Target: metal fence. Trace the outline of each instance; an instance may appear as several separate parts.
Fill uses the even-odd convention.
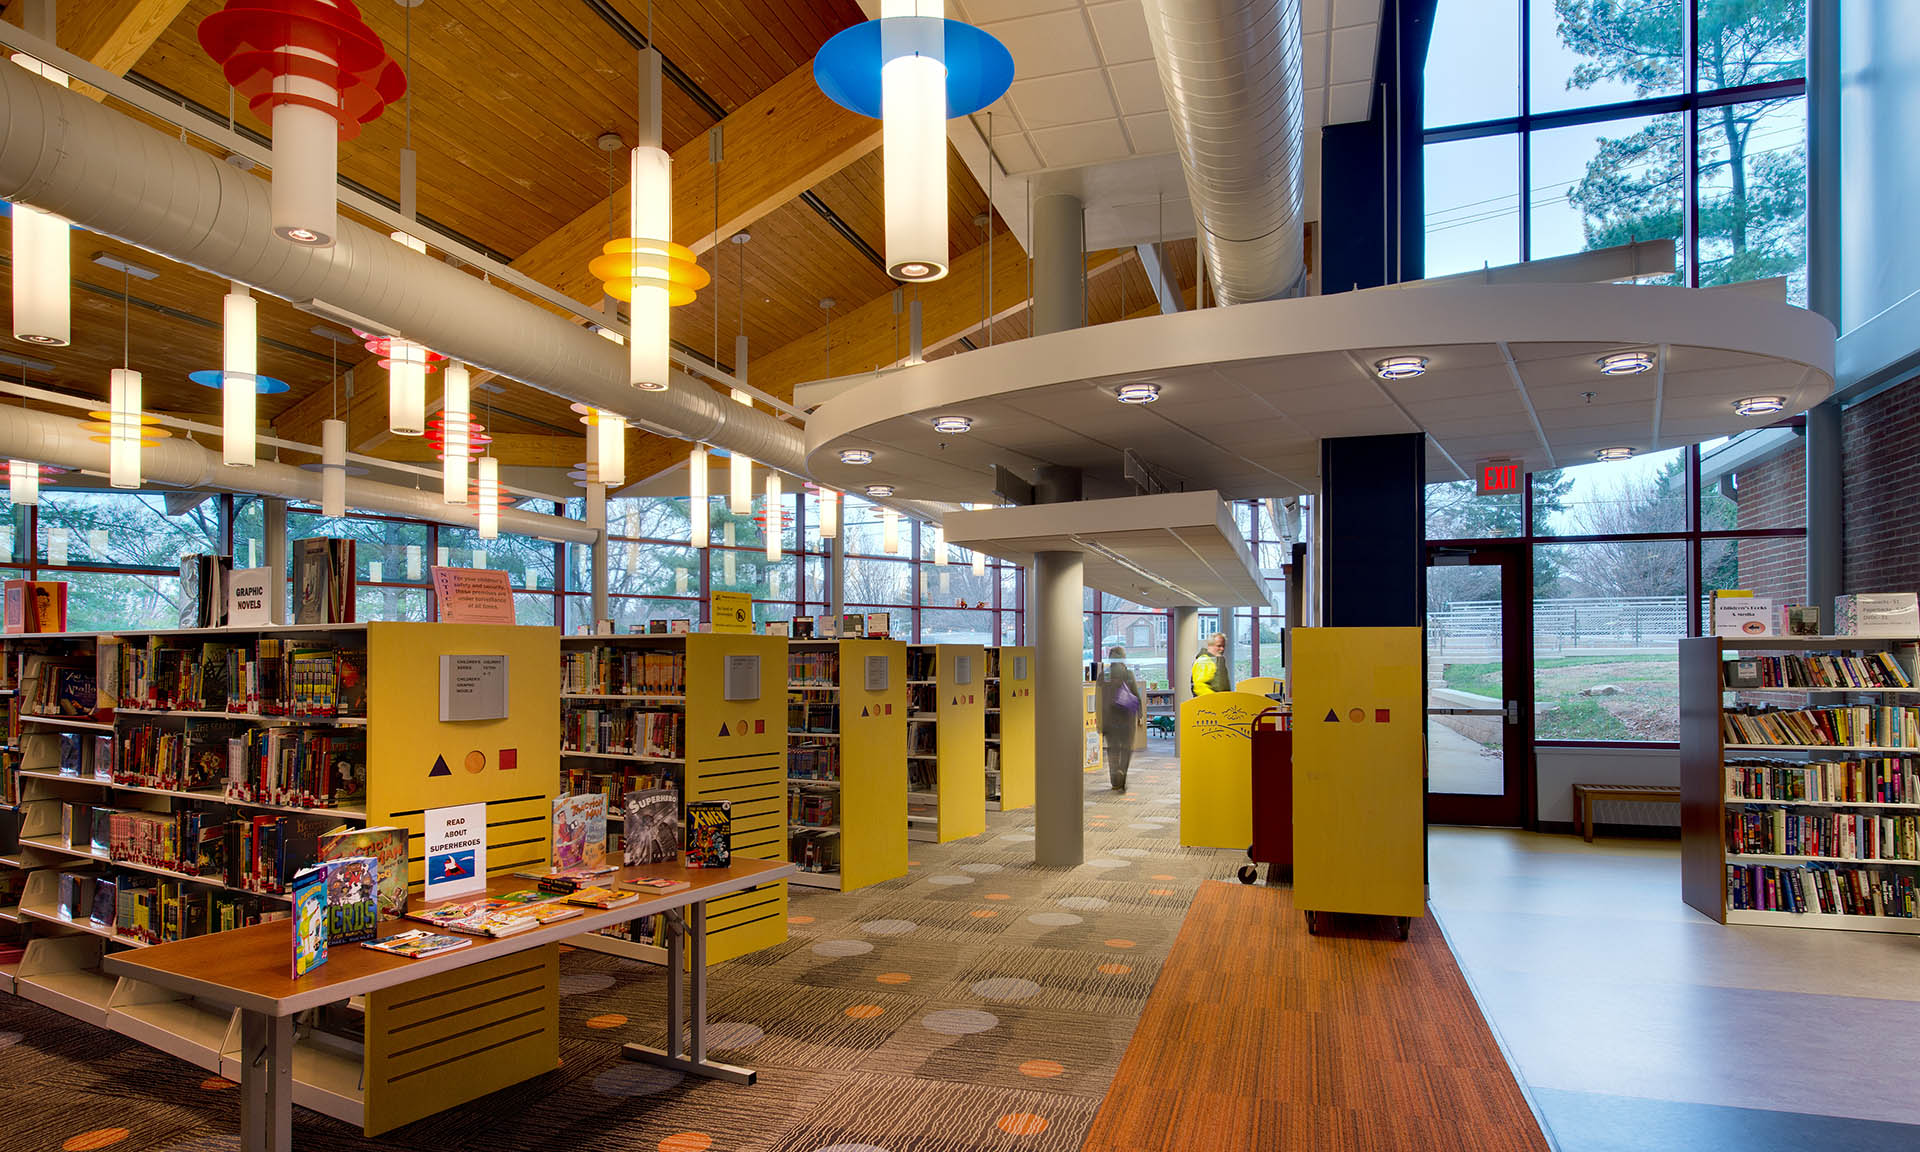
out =
[[[1688,610],[1685,596],[1603,598],[1544,598],[1533,601],[1535,653],[1540,656],[1653,652],[1673,653],[1675,640],[1687,634]],[[1429,659],[1465,660],[1496,659],[1500,653],[1501,607],[1498,601],[1457,601],[1427,616]]]

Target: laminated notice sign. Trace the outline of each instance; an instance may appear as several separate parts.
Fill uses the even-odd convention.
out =
[[[439,621],[445,623],[491,624],[514,625],[515,621],[513,593],[507,571],[495,569],[471,569],[434,566],[431,570]]]

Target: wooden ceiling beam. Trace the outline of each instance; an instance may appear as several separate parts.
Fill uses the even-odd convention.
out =
[[[582,438],[553,435],[518,433],[494,435],[490,446],[492,455],[515,467],[572,469],[584,455]],[[437,464],[440,456],[424,437],[391,437],[368,454],[396,462]]]
[[[188,0],[69,0],[58,7],[58,46],[118,76],[132,69],[188,5]],[[106,95],[92,86],[75,80],[72,88],[98,101]],[[8,5],[8,16],[17,24],[25,4],[15,3]]]
[[[806,64],[721,121],[725,144],[720,187],[720,237],[739,231],[880,145],[880,123],[838,107],[820,93]],[[515,269],[589,306],[602,299],[602,287],[586,270],[608,236],[609,206],[605,199],[535,245],[511,263]],[[706,134],[674,153],[674,239],[700,253],[712,247],[715,185]],[[385,374],[375,358],[367,358],[354,367],[356,384],[348,415],[351,427],[384,426]],[[278,436],[317,443],[321,421],[331,417],[333,404],[323,389],[290,406],[274,423]],[[623,185],[612,197],[615,226],[625,228],[627,193]]]

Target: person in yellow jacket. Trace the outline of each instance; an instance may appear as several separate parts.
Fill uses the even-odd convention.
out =
[[[1232,687],[1232,678],[1225,656],[1226,636],[1222,633],[1215,632],[1208,638],[1205,649],[1197,656],[1192,667],[1190,678],[1193,695],[1200,696],[1213,693],[1230,691]]]

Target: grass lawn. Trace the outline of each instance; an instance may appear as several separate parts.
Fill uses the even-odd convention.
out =
[[[1544,739],[1631,740],[1677,740],[1677,669],[1675,656],[1657,653],[1630,654],[1552,657],[1535,660],[1535,704],[1546,710],[1537,718],[1536,737]],[[1499,699],[1503,694],[1498,663],[1446,664],[1443,681],[1448,688]],[[1582,695],[1584,691],[1603,685],[1619,687],[1618,694]]]

